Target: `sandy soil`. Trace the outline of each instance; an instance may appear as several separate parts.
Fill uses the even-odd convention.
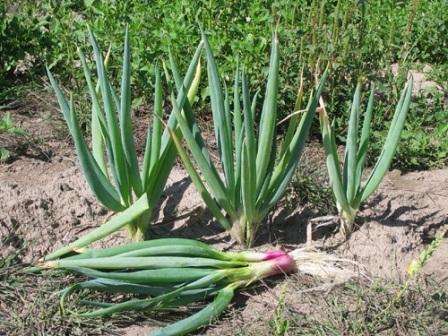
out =
[[[448,227],[448,169],[414,172],[403,175],[398,171],[392,171],[385,178],[378,193],[368,201],[364,211],[360,212],[359,228],[347,243],[338,248],[343,255],[358,261],[367,266],[372,275],[391,278],[395,280],[402,281],[407,268],[412,259],[416,258],[427,243],[432,241],[438,233],[446,236]],[[434,274],[440,280],[447,278],[448,274],[447,243],[446,238],[429,263],[425,265],[423,271],[428,274]]]
[[[65,244],[106,220],[110,213],[96,202],[84,180],[73,152],[66,152],[63,156],[55,155],[50,162],[23,157],[7,165],[0,166],[0,230],[3,244],[0,254],[5,256],[21,245],[23,262],[33,262],[61,244]],[[417,256],[423,247],[435,237],[436,233],[447,229],[448,215],[448,169],[401,174],[396,170],[387,175],[378,193],[368,201],[358,220],[359,226],[349,241],[336,248],[340,253],[362,263],[375,276],[390,277],[399,281],[410,261]],[[214,243],[223,243],[228,239],[204,209],[202,202],[182,168],[177,165],[172,172],[154,229],[156,235],[173,235],[197,238]],[[295,245],[304,241],[304,227],[313,214],[300,206],[298,211],[290,213],[278,212],[269,236],[267,230],[262,231],[259,245],[280,244]],[[426,265],[425,271],[438,274],[442,278],[448,276],[448,260],[444,258],[447,246],[445,241],[432,262]],[[334,240],[327,234],[320,238],[327,249],[334,245]],[[125,234],[118,234],[109,244],[125,239]]]
[[[49,126],[42,117],[41,127],[37,127],[31,116],[21,116],[17,117],[23,128],[29,128],[48,147],[44,151],[52,155],[40,156],[27,155],[28,148],[8,163],[0,165],[0,256],[5,257],[15,251],[25,263],[33,262],[60,245],[70,241],[106,220],[110,213],[96,202],[82,176],[69,140],[65,139],[54,140],[54,132],[35,133]],[[351,258],[365,266],[371,276],[402,281],[407,266],[438,233],[446,234],[448,227],[448,169],[415,172],[402,175],[397,171],[389,172],[380,189],[367,203],[358,220],[358,227],[347,242],[338,245],[333,233],[324,230],[316,235],[318,244],[342,256]],[[230,239],[211,218],[182,168],[178,166],[173,169],[153,230],[156,236],[180,236],[200,239],[224,247]],[[263,249],[270,245],[281,245],[288,249],[304,243],[306,222],[316,215],[305,205],[299,205],[292,211],[278,210],[272,224],[262,230],[257,248]],[[431,274],[441,282],[448,278],[448,245],[446,238],[424,269],[425,274]],[[265,305],[261,310],[272,309],[268,303],[271,299],[256,295],[247,301]],[[115,244],[126,239],[125,233],[120,233],[101,244]],[[126,335],[141,335],[144,329],[138,328],[127,329]],[[241,316],[246,312],[254,318],[251,312],[254,308],[252,304],[248,304]],[[322,161],[318,160],[320,169],[323,167]],[[210,334],[215,334],[212,328]]]

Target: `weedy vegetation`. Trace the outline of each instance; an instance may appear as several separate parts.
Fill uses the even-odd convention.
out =
[[[27,134],[26,131],[19,127],[15,125],[10,112],[6,112],[4,116],[0,119],[0,139],[1,141],[2,136],[13,135],[20,136],[24,136]],[[0,162],[3,162],[7,160],[10,156],[10,151],[6,148],[0,146]]]
[[[58,2],[51,0],[34,1],[26,0],[17,1],[7,0],[0,3],[0,86],[0,101],[19,95],[16,84],[11,90],[10,84],[32,81],[41,83],[40,77],[45,73],[45,61],[63,84],[73,90],[75,97],[85,90],[83,68],[79,65],[76,45],[86,45],[85,21],[92,26],[99,40],[111,46],[114,56],[122,47],[122,23],[128,21],[131,31],[139,31],[130,37],[133,46],[132,77],[135,106],[148,102],[146,93],[153,88],[150,79],[154,72],[153,60],[164,55],[169,46],[175,54],[193,54],[200,39],[197,33],[196,17],[200,20],[206,30],[213,30],[210,40],[223,75],[232,73],[238,62],[245,66],[250,82],[251,90],[255,91],[264,84],[266,72],[262,71],[269,57],[269,35],[272,24],[280,18],[279,36],[282,42],[283,61],[280,65],[279,76],[281,83],[279,94],[280,119],[294,109],[295,97],[293,88],[298,86],[297,76],[303,66],[311,70],[318,60],[331,63],[334,70],[327,84],[326,101],[329,113],[339,134],[344,134],[346,122],[345,105],[351,98],[358,77],[363,76],[378,83],[378,92],[382,94],[377,103],[377,116],[372,125],[374,138],[381,142],[386,137],[382,119],[389,120],[389,105],[396,100],[406,71],[430,63],[437,83],[447,90],[446,54],[448,39],[446,19],[448,12],[445,0],[425,0],[402,2],[391,1],[358,1],[346,0],[332,1],[278,0],[273,2],[259,1],[244,2],[232,1],[225,6],[217,2],[173,1],[168,4],[163,0],[152,1],[151,6],[141,0],[119,0],[112,2],[69,0]],[[446,164],[447,143],[437,139],[447,137],[447,132],[440,129],[440,121],[446,121],[446,105],[442,101],[431,103],[431,98],[415,97],[414,104],[423,105],[432,104],[431,112],[424,108],[413,109],[406,126],[411,132],[401,139],[404,144],[398,153],[400,159],[393,162],[394,167],[407,170],[440,167]],[[198,91],[198,112],[207,113],[204,102],[209,94],[204,84]],[[109,66],[112,79],[121,71],[121,64],[112,59]],[[400,80],[389,74],[390,66],[400,64]],[[76,111],[82,120],[89,120],[90,109],[86,107]],[[182,57],[178,59],[180,68],[186,68],[190,60]],[[372,151],[378,154],[382,149],[373,144]],[[311,81],[313,74],[305,71],[305,76]],[[441,130],[441,137],[434,133],[432,129]],[[318,129],[314,128],[311,133],[316,136]]]

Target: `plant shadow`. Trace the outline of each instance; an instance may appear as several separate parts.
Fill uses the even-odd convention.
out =
[[[256,245],[270,244],[275,245],[280,244],[286,246],[294,246],[304,244],[306,243],[307,235],[307,225],[310,220],[316,217],[316,211],[308,206],[305,206],[294,210],[283,207],[274,215],[269,217],[264,225],[260,228],[258,236],[256,241]],[[330,227],[317,230],[313,235],[313,240],[325,239],[333,234],[334,230]]]
[[[169,222],[165,220],[158,224],[153,225],[152,231],[158,236],[168,237],[168,236],[185,238],[199,240],[211,244],[219,244],[228,243],[230,239],[229,235],[219,224],[213,217],[209,211],[199,206],[198,207],[181,216]]]
[[[429,206],[419,207],[412,205],[404,205],[393,208],[392,202],[398,198],[398,197],[391,198],[385,195],[378,194],[364,207],[366,208],[376,209],[374,213],[363,217],[362,212],[359,217],[358,226],[361,226],[364,222],[374,221],[384,226],[393,227],[400,227],[407,226],[417,228],[424,226],[429,221],[434,220],[436,216],[440,214],[440,210],[431,211],[430,213],[421,214],[422,210],[427,209]],[[382,203],[387,200],[386,205],[384,209],[380,209]],[[438,223],[433,223],[432,226],[436,225],[441,226],[442,224],[438,225]],[[441,221],[445,223],[445,220]]]
[[[198,206],[179,216],[176,212],[177,208],[184,196],[185,192],[192,182],[189,177],[186,177],[174,183],[165,190],[165,195],[155,213],[160,213],[162,220],[152,225],[151,229],[152,235],[163,237],[180,237],[200,240],[212,244],[223,243],[230,240],[227,234],[213,217],[209,211],[202,206]]]

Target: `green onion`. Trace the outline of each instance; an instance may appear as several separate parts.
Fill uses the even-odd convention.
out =
[[[135,294],[140,296],[123,302],[96,302],[81,300],[80,303],[95,308],[78,314],[83,317],[103,317],[130,310],[141,311],[156,311],[171,310],[183,307],[195,302],[212,301],[201,310],[184,319],[153,332],[151,335],[184,335],[210,323],[228,307],[238,288],[246,287],[267,277],[300,271],[312,275],[338,277],[339,281],[354,275],[341,267],[342,260],[322,253],[306,250],[297,250],[287,253],[279,250],[263,252],[246,251],[236,252],[222,252],[194,240],[168,238],[105,249],[89,250],[79,254],[79,258],[70,257],[44,263],[39,265],[42,268],[52,268],[63,269],[85,275],[91,279],[74,284],[61,291],[60,303],[63,313],[66,300],[75,291],[83,290]],[[133,257],[126,257],[121,253],[137,255],[143,250],[157,246],[161,248],[171,246],[175,249],[179,247],[199,247],[209,251],[209,258],[193,256],[187,250],[185,255],[173,256],[168,249],[164,249],[166,254],[156,257],[137,256]],[[181,254],[180,249],[176,252]]]
[[[361,83],[356,88],[352,104],[348,128],[344,162],[342,170],[340,166],[334,132],[324,106],[320,110],[320,119],[323,142],[326,153],[326,160],[328,171],[340,218],[342,234],[346,237],[351,234],[356,216],[361,205],[378,187],[389,168],[395,152],[410,104],[413,84],[413,80],[411,76],[402,92],[398,103],[381,153],[369,177],[365,182],[361,181],[367,151],[369,143],[370,125],[373,111],[374,87],[372,86],[364,117],[361,134],[358,138],[358,128],[361,110]]]
[[[278,76],[279,57],[277,32],[274,32],[272,42],[269,70],[257,141],[255,125],[256,95],[251,100],[245,71],[236,70],[234,89],[233,114],[232,119],[227,89],[222,84],[211,48],[204,33],[202,37],[206,52],[208,76],[215,135],[223,170],[223,178],[213,163],[200,135],[199,128],[180,113],[181,108],[175,102],[173,111],[178,121],[188,152],[184,148],[179,137],[174,130],[169,129],[181,159],[195,186],[209,209],[224,229],[228,230],[237,241],[248,246],[253,243],[259,226],[272,208],[282,196],[298,164],[323,88],[327,72],[323,76],[315,92],[310,95],[309,103],[299,120],[297,116],[291,119],[288,135],[285,139],[277,156],[275,146],[276,139]],[[241,97],[243,108],[242,114],[240,109]]]
[[[184,335],[197,329],[202,326],[210,323],[217,317],[227,308],[234,296],[236,284],[231,284],[220,290],[213,301],[203,309],[189,317],[167,326],[151,334],[151,336],[161,336],[180,335]]]
[[[82,267],[63,267],[78,273],[94,278],[111,279],[137,284],[157,286],[161,285],[174,284],[190,281],[197,280],[205,276],[218,272],[216,269],[206,268],[185,268],[180,267],[170,268],[159,268],[155,269],[129,272],[108,272],[98,271],[98,266],[94,269]],[[120,262],[120,258],[114,261]],[[131,269],[137,269],[135,266]]]
[[[99,202],[108,209],[118,213],[137,215],[128,217],[124,216],[119,217],[120,225],[108,225],[112,232],[127,225],[132,237],[138,240],[148,234],[149,225],[154,209],[159,201],[176,157],[176,149],[168,132],[162,130],[160,120],[163,116],[162,85],[160,72],[156,64],[155,69],[154,115],[152,128],[148,127],[147,139],[142,167],[138,165],[131,118],[131,56],[128,30],[126,27],[120,93],[118,95],[107,73],[106,65],[100,48],[93,33],[89,30],[89,36],[93,48],[97,74],[97,85],[95,86],[83,52],[78,50],[92,104],[91,129],[92,145],[90,150],[82,134],[73,105],[66,97],[48,68],[47,72],[64,118],[74,141],[81,168],[88,184]],[[187,101],[193,102],[200,78],[200,66],[199,59],[203,44],[200,43],[181,84],[186,89],[180,91],[174,99],[182,109]],[[97,232],[99,236],[91,235],[82,242],[72,244],[70,249],[65,248],[65,253],[75,248],[81,248],[105,235]],[[172,129],[177,130],[177,119],[172,114],[167,123]],[[187,119],[192,120],[191,109],[181,111]],[[61,251],[57,251],[56,255],[63,255]]]
[[[196,267],[216,267],[220,268],[228,266],[241,266],[246,264],[244,262],[236,261],[235,262],[212,259],[208,258],[192,257],[177,257],[169,256],[147,257],[118,257],[93,258],[83,259],[74,259],[70,260],[60,259],[46,262],[42,267],[49,268],[61,268],[86,267],[100,269],[116,269],[127,268],[140,269],[163,268]]]
[[[157,250],[159,248],[164,249],[173,247],[175,248],[186,247],[190,247],[204,249],[209,249],[208,245],[202,242],[194,240],[182,238],[163,238],[159,239],[153,239],[151,240],[134,242],[124,245],[98,249],[93,248],[89,249],[85,248],[75,250],[78,254],[65,258],[70,259],[107,257],[119,255],[124,255],[130,253],[139,253],[138,251],[145,249],[153,249]],[[222,256],[221,252],[210,250],[209,253],[217,253]]]

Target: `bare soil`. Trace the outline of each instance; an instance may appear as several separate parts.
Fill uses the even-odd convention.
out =
[[[385,277],[399,281],[404,281],[406,270],[411,260],[417,258],[422,249],[439,234],[447,235],[448,223],[448,168],[439,170],[414,172],[403,175],[398,171],[392,171],[385,178],[378,193],[367,202],[365,209],[360,214],[359,229],[354,232],[350,240],[338,249],[345,256],[358,261],[367,266],[370,273],[375,276]],[[448,275],[447,243],[446,238],[428,264],[426,264],[423,270],[426,274],[432,274],[441,280],[446,279]]]
[[[0,165],[0,256],[4,261],[13,254],[19,262],[25,264],[32,263],[57,247],[67,243],[105,221],[111,214],[99,204],[92,195],[80,171],[70,140],[60,132],[58,118],[52,113],[44,118],[41,111],[24,114],[20,111],[13,111],[14,119],[31,134],[33,146],[26,147],[8,163]],[[371,278],[387,279],[399,284],[404,281],[408,264],[439,234],[448,234],[448,169],[414,172],[403,175],[398,171],[393,171],[388,174],[377,193],[369,200],[360,214],[356,229],[348,241],[341,243],[331,230],[320,230],[316,235],[316,244],[341,256],[348,257],[364,265]],[[224,248],[229,248],[229,238],[212,219],[181,166],[176,166],[173,170],[153,229],[154,235],[187,237],[200,239]],[[255,329],[249,334],[270,335],[263,326],[276,312],[285,284],[278,283],[261,285],[258,290],[241,295],[234,307],[237,312],[227,314],[218,327],[208,329],[207,335],[236,335],[239,329],[245,336],[243,324],[249,323]],[[262,249],[275,244],[289,250],[305,243],[305,228],[308,221],[317,215],[310,204],[289,204],[280,208],[262,230],[256,248]],[[447,286],[448,272],[448,244],[446,238],[422,271],[441,286]],[[301,290],[297,285],[312,281],[301,278],[299,282],[289,279],[287,293],[296,293],[287,296],[288,304],[302,314],[318,309],[297,293]],[[313,145],[305,153],[305,170],[325,170],[324,163],[321,150]],[[151,327],[146,322],[146,326],[129,326],[118,333],[127,335],[142,335]],[[100,245],[110,245],[126,241],[126,233],[119,233]],[[37,147],[44,155],[31,155]],[[312,159],[307,159],[307,154],[312,153]],[[262,329],[257,332],[256,324]]]

